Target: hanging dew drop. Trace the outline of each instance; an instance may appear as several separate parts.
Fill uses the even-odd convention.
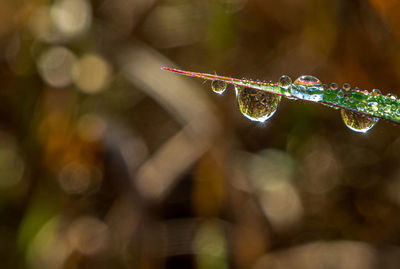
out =
[[[253,121],[264,122],[273,116],[277,109],[281,99],[281,96],[250,88],[244,88],[236,86],[235,87],[237,98],[238,105],[241,112],[245,117]]]
[[[213,80],[211,83],[211,87],[212,89],[215,93],[220,94],[224,93],[227,87],[227,83],[221,80]]]
[[[374,117],[344,109],[341,109],[341,113],[342,119],[344,123],[347,127],[353,131],[358,132],[364,133],[372,129],[379,120],[379,118]]]

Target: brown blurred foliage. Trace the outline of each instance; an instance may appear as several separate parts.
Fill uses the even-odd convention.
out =
[[[344,126],[337,111],[313,104],[283,100],[274,117],[264,124],[253,123],[240,115],[231,89],[223,96],[214,96],[206,83],[159,70],[162,66],[177,67],[189,70],[256,79],[276,80],[284,73],[294,78],[304,74],[315,75],[324,82],[350,83],[363,89],[380,88],[383,93],[400,94],[400,2],[393,0],[341,0],[337,1],[295,0],[268,1],[250,0],[1,0],[0,8],[0,268],[347,268],[400,268],[400,148],[399,127],[382,121],[368,134],[356,134]]]

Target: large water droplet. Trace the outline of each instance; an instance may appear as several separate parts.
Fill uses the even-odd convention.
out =
[[[227,87],[227,83],[223,81],[219,80],[213,80],[211,84],[211,87],[214,92],[218,94],[222,94],[224,91],[225,93],[225,91]]]
[[[307,75],[303,75],[295,80],[296,85],[297,84],[310,86],[315,85],[320,85],[321,83],[321,81],[317,78],[313,76]]]
[[[379,118],[374,117],[355,112],[349,110],[341,109],[341,114],[343,121],[348,128],[356,132],[360,132],[364,133],[368,131],[375,126],[375,125],[379,120]]]
[[[324,89],[322,85],[320,80],[317,78],[309,75],[305,75],[300,77],[295,80],[291,89],[291,94],[296,97],[300,99],[314,101],[318,102],[323,100],[323,97]]]
[[[235,88],[236,90],[237,100],[239,108],[242,114],[247,118],[254,121],[264,122],[273,116],[277,109],[281,99],[280,95],[273,94],[266,92],[250,88],[242,88],[236,86]]]

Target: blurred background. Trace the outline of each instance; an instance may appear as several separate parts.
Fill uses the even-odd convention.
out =
[[[400,268],[400,127],[382,120],[367,134],[352,133],[342,122],[339,112],[320,105],[283,99],[274,118],[263,124],[251,122],[240,114],[232,88],[219,97],[211,92],[209,83],[159,70],[165,66],[237,77],[277,81],[283,73],[294,79],[300,75],[312,74],[325,83],[350,83],[363,89],[379,88],[384,93],[400,94],[400,2],[393,0],[283,0],[277,1],[248,0],[0,0],[0,268],[255,268],[363,268]]]

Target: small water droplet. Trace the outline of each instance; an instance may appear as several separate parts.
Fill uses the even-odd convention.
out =
[[[384,109],[385,114],[386,113],[389,113],[391,110],[391,105],[386,105]]]
[[[361,102],[357,104],[357,109],[363,111],[367,108],[366,104],[362,102]]]
[[[338,84],[336,83],[332,83],[331,82],[330,87],[332,90],[336,90],[338,88]]]
[[[351,87],[352,86],[348,83],[344,83],[343,85],[343,89],[345,90],[349,90]]]
[[[380,119],[372,116],[366,115],[348,110],[344,109],[341,109],[341,114],[343,121],[348,128],[356,132],[360,132],[364,133],[368,131],[375,126],[375,125],[379,120]]]
[[[378,103],[376,102],[372,102],[368,105],[370,105],[372,111],[376,112],[377,110],[378,112]]]
[[[235,87],[237,96],[237,100],[239,108],[242,114],[247,118],[254,121],[264,122],[273,116],[277,109],[281,99],[280,95],[273,94],[263,91],[250,88],[243,88]]]
[[[371,93],[372,96],[375,97],[381,94],[380,90],[378,89],[373,89]]]
[[[337,96],[342,99],[343,97],[344,99],[344,92],[341,88],[339,91],[338,89]]]
[[[400,109],[399,107],[396,111],[396,115],[399,116],[400,116]]]
[[[286,90],[291,86],[292,82],[291,78],[288,76],[284,75],[280,77],[279,82],[280,87],[284,88]]]
[[[397,96],[393,94],[389,93],[388,95],[387,93],[387,97],[389,97],[391,101],[395,101],[397,98]]]
[[[212,89],[215,93],[220,94],[224,93],[227,87],[227,83],[221,80],[213,80],[211,84],[211,87]]]

